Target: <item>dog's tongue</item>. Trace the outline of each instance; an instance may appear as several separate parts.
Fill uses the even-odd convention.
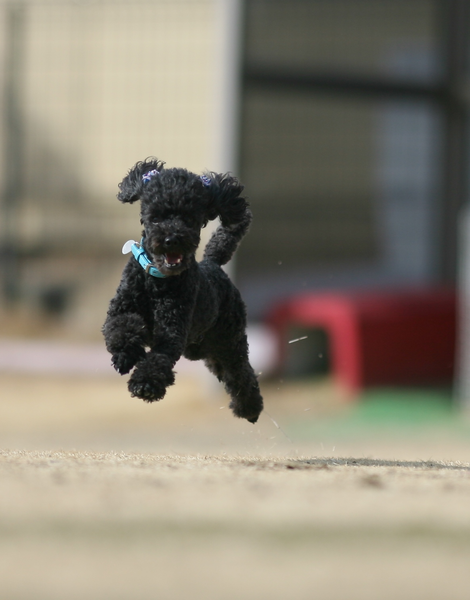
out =
[[[180,263],[181,262],[183,257],[182,254],[174,253],[166,253],[165,257],[167,264],[171,265],[175,265]]]

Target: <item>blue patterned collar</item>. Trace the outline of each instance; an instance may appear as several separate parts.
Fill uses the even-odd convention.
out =
[[[143,240],[139,243],[132,240],[128,240],[124,245],[122,249],[122,253],[126,254],[132,251],[134,257],[146,273],[154,277],[161,278],[165,278],[166,276],[158,270],[158,268],[151,262],[146,253],[143,247]]]

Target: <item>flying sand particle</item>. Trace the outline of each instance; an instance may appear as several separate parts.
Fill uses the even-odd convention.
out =
[[[264,411],[265,413],[273,423],[277,429],[279,429],[281,432],[290,443],[293,443],[292,440],[280,426],[269,413],[265,409]]]
[[[308,338],[308,336],[305,336],[301,337],[291,340],[288,342],[289,344],[297,342]]]

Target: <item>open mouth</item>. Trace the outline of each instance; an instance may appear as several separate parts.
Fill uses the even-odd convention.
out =
[[[165,267],[170,269],[178,267],[182,262],[183,260],[183,254],[177,253],[167,253],[163,255]]]

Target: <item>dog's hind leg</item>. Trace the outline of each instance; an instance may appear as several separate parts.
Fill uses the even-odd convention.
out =
[[[237,344],[230,348],[226,348],[224,352],[206,359],[205,364],[214,375],[220,380],[231,397],[230,407],[235,416],[246,419],[252,423],[256,422],[263,408],[263,400],[261,395],[257,378],[248,360],[248,349],[246,337]]]

